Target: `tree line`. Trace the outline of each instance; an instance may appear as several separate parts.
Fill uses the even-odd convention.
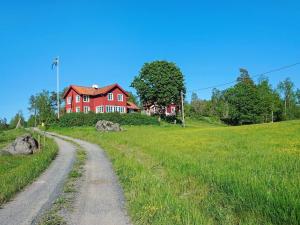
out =
[[[254,82],[246,69],[240,69],[240,74],[237,79],[235,85],[224,90],[213,89],[211,99],[209,100],[203,100],[198,97],[196,93],[192,93],[191,100],[190,102],[186,102],[186,110],[187,116],[195,118],[206,117],[214,117],[232,125],[238,125],[260,123],[287,120],[300,118],[300,90],[295,88],[294,83],[288,78],[278,84],[276,88],[272,88],[267,77],[261,77],[257,83]]]

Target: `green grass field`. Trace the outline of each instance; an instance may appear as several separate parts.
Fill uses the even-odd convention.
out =
[[[9,200],[15,193],[19,191],[23,188],[30,183],[44,171],[55,157],[58,150],[57,146],[52,139],[47,138],[45,147],[42,147],[41,151],[33,155],[24,156],[12,156],[10,155],[0,156],[0,205]],[[16,137],[26,133],[25,130],[20,129],[18,130],[11,130],[2,132],[0,136],[0,149],[1,149],[14,140]]]
[[[202,122],[198,124],[193,120],[193,125],[185,128],[177,126],[146,126],[126,127],[125,131],[117,133],[97,133],[94,128],[90,127],[56,129],[56,131],[70,136],[84,139],[101,145],[107,152],[112,161],[124,190],[130,215],[135,224],[206,224],[300,224],[300,121],[292,121],[279,123],[234,127],[223,127]]]

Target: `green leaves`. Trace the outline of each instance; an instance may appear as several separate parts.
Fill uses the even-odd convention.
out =
[[[179,104],[180,102],[180,93],[182,90],[185,94],[184,78],[183,75],[178,67],[174,63],[165,61],[155,61],[150,63],[145,63],[140,72],[138,76],[135,77],[131,85],[133,87],[137,90],[137,94],[138,94],[143,105],[151,105],[155,104],[162,108],[172,103]]]

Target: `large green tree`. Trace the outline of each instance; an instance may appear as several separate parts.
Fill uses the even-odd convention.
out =
[[[261,110],[259,106],[259,101],[258,92],[256,86],[248,73],[247,69],[240,69],[240,75],[237,79],[237,84],[233,87],[226,90],[225,97],[226,101],[229,103],[228,122],[236,125],[241,124],[248,124],[262,122]]]
[[[286,79],[278,84],[278,90],[282,97],[283,97],[284,105],[284,114],[286,119],[289,119],[294,117],[294,115],[293,115],[296,103],[296,101],[294,89],[294,83],[289,79],[291,78],[286,78]]]
[[[259,107],[263,117],[263,122],[268,122],[276,120],[280,120],[281,116],[281,107],[280,96],[273,90],[271,85],[266,77],[262,77],[264,78],[261,78],[257,86],[258,91],[259,103]]]
[[[175,63],[164,61],[154,61],[149,63],[145,63],[139,73],[134,79],[131,86],[135,88],[139,97],[141,102],[144,106],[157,105],[159,110],[159,114],[163,114],[165,107],[172,103],[180,105],[180,96],[181,90],[184,94],[185,92],[184,77],[180,69],[176,65]]]

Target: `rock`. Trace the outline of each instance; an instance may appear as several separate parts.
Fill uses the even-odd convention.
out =
[[[101,120],[97,122],[95,128],[96,126],[97,131],[121,131],[121,128],[119,124],[118,123],[114,123],[110,121],[102,120]]]
[[[38,143],[30,134],[26,134],[24,135],[19,137],[12,143],[7,147],[4,150],[4,152],[7,152],[13,155],[18,154],[27,154],[25,155],[36,153],[34,152],[38,151]]]

